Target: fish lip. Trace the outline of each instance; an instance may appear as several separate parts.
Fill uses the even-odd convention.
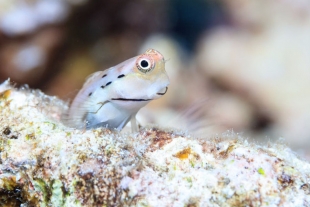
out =
[[[168,90],[168,88],[167,86],[165,92],[161,93],[157,93],[157,95],[165,95]]]
[[[110,100],[123,101],[132,101],[136,102],[149,101],[154,100],[152,99],[135,99],[121,98],[113,98]]]

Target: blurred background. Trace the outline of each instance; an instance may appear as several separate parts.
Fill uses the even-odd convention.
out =
[[[55,95],[66,101],[72,100],[89,74],[108,68],[145,51],[149,48],[157,49],[169,60],[165,66],[171,81],[168,93],[162,98],[153,102],[139,112],[138,119],[142,123],[153,123],[168,127],[177,127],[201,137],[214,137],[228,130],[243,134],[244,137],[251,137],[258,142],[273,141],[283,138],[291,147],[310,160],[310,2],[306,0],[251,1],[245,0],[134,0],[100,1],[78,0],[0,0],[0,82],[9,78],[17,84],[27,84],[32,88],[38,88],[50,95]]]

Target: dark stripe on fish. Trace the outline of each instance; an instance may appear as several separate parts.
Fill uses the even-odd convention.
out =
[[[143,101],[150,101],[153,99],[133,99],[119,98],[112,98],[112,100],[123,101],[138,101],[136,102]]]

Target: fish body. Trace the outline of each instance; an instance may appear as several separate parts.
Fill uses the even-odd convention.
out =
[[[167,91],[169,83],[169,79],[165,70],[165,59],[159,52],[153,49],[149,49],[145,53],[127,60],[117,65],[106,70],[97,72],[93,74],[88,78],[79,92],[73,101],[69,109],[67,124],[73,127],[91,129],[89,128],[106,127],[112,129],[121,130],[127,124],[129,120],[132,120],[132,130],[136,130],[135,116],[139,110],[152,100],[159,98],[164,95]]]

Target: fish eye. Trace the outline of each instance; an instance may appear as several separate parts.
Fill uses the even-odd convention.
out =
[[[141,58],[143,59],[138,60],[136,65],[139,70],[144,73],[146,73],[150,71],[154,68],[154,63],[150,62],[152,61],[145,58]]]
[[[143,59],[140,63],[140,66],[143,68],[147,68],[149,65],[148,61],[144,60]]]

